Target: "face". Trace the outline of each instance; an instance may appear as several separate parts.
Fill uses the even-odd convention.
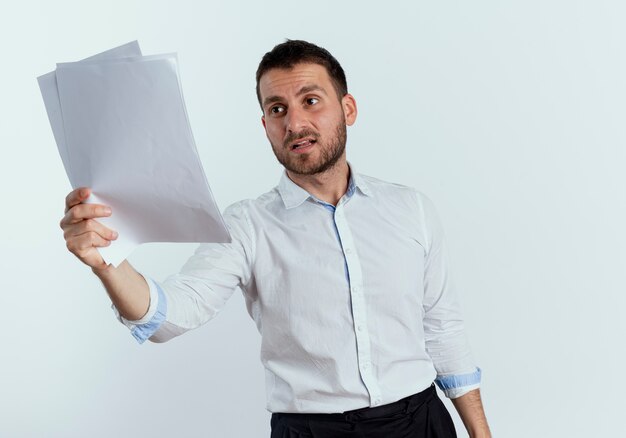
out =
[[[259,84],[263,113],[262,122],[277,159],[289,172],[301,175],[312,175],[321,173],[331,168],[341,159],[345,160],[346,128],[354,123],[357,113],[354,98],[348,94],[340,99],[325,68],[321,65],[305,63],[296,65],[291,69],[271,69],[261,77]]]

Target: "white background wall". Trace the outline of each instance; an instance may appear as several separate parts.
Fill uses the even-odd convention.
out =
[[[349,132],[349,159],[361,173],[417,187],[436,202],[447,232],[456,282],[461,286],[468,331],[476,360],[484,371],[482,392],[491,427],[497,437],[626,437],[623,419],[626,267],[625,198],[626,7],[619,1],[550,0],[449,2],[309,2],[73,1],[3,2],[0,8],[0,188],[1,192],[0,313],[0,437],[267,437],[269,430],[259,352],[259,336],[238,294],[210,324],[167,344],[138,346],[113,316],[104,291],[90,271],[66,251],[59,226],[68,185],[34,77],[53,69],[56,62],[76,60],[137,38],[146,54],[178,51],[187,107],[203,164],[220,207],[264,192],[276,184],[281,173],[263,133],[254,92],[254,71],[262,55],[286,37],[308,39],[328,48],[342,62],[360,109],[359,121]],[[161,280],[178,269],[196,245],[149,244],[132,254],[131,263],[147,274]]]

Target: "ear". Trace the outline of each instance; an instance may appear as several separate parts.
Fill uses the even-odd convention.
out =
[[[265,116],[263,115],[261,118],[262,126],[263,124],[264,129],[267,129],[266,126]]]
[[[341,101],[342,107],[346,121],[346,125],[351,126],[355,123],[357,116],[358,111],[356,102],[353,96],[349,94],[344,95]]]

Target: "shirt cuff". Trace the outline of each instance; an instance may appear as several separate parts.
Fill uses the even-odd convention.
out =
[[[112,306],[118,320],[131,330],[131,335],[141,344],[151,337],[159,328],[165,320],[167,311],[167,301],[162,289],[157,283],[150,279],[144,277],[149,287],[150,295],[150,302],[148,310],[142,318],[137,320],[128,320],[120,315],[116,307]]]
[[[471,373],[456,375],[450,375],[438,376],[435,381],[438,387],[444,392],[445,396],[452,399],[457,398],[474,389],[479,388],[482,374],[481,369],[477,367],[475,371]]]

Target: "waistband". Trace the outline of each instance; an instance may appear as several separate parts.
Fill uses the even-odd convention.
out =
[[[400,413],[407,413],[413,411],[423,404],[427,402],[436,395],[436,390],[433,383],[427,389],[389,404],[373,407],[366,407],[339,413],[326,414],[322,413],[274,413],[273,415],[278,417],[291,419],[333,421],[345,422],[346,421],[352,422],[357,421],[368,420],[390,416]]]

